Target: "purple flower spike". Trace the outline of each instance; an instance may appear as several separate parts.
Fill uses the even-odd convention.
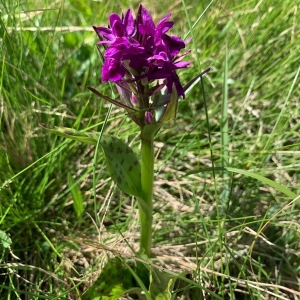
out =
[[[161,109],[161,103],[169,104],[164,99],[169,99],[164,90],[170,95],[176,90],[176,97],[180,96],[184,97],[184,90],[176,72],[178,69],[187,68],[190,64],[189,62],[181,61],[182,57],[189,53],[189,50],[180,55],[180,51],[185,48],[186,43],[177,36],[172,36],[167,34],[174,24],[174,22],[169,20],[172,14],[165,15],[156,25],[147,9],[140,4],[135,20],[130,9],[125,14],[120,16],[116,13],[112,13],[109,18],[109,27],[93,27],[99,37],[99,44],[103,45],[105,51],[103,55],[104,61],[102,69],[102,82],[110,81],[123,86],[126,84],[131,92],[125,92],[129,95],[126,102],[134,106],[137,110],[137,114],[131,115],[135,122],[142,126],[155,122],[159,122],[160,117],[155,121],[153,116],[160,115],[155,113],[156,109]],[[155,107],[160,104],[160,108]],[[163,89],[164,85],[167,89]]]

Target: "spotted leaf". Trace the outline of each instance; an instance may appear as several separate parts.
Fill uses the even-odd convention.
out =
[[[110,176],[120,189],[124,192],[141,198],[141,166],[136,154],[133,151],[125,142],[113,136],[103,134],[100,141],[100,145],[103,150]],[[100,133],[94,132],[80,132],[70,128],[53,127],[46,127],[45,125],[41,125],[47,130],[52,133],[78,141],[94,145],[97,145]]]
[[[106,159],[107,164],[111,177],[121,190],[125,192],[136,196],[141,198],[141,167],[136,155],[128,145],[121,140],[113,136],[105,135],[101,140],[101,146],[104,152]]]

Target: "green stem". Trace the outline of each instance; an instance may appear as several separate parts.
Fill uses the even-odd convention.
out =
[[[141,181],[143,196],[141,201],[143,201],[145,205],[140,205],[139,207],[141,226],[140,248],[140,252],[145,254],[150,257],[151,246],[152,240],[152,220],[153,202],[152,204],[153,196],[154,167],[154,148],[153,137],[141,137]]]

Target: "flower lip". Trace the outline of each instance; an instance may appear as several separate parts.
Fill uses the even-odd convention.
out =
[[[126,72],[126,70],[123,65],[120,64],[116,59],[112,58],[107,58],[104,62],[104,64],[102,70],[102,80],[105,82],[110,81],[115,82],[121,80],[124,76]]]

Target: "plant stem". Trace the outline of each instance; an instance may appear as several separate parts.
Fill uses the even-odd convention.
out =
[[[153,202],[152,204],[153,196],[154,167],[154,149],[153,136],[145,138],[146,137],[141,137],[141,183],[143,195],[142,201],[143,201],[145,205],[139,205],[140,218],[141,224],[140,251],[140,253],[143,253],[150,257],[151,246],[152,242],[152,220]]]

